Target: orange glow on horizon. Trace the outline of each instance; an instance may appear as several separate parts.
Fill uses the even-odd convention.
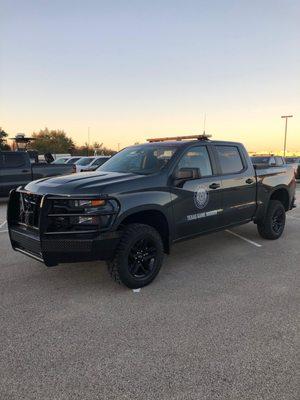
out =
[[[145,143],[147,138],[156,137],[202,134],[201,122],[201,118],[184,118],[180,119],[178,115],[174,115],[167,118],[159,118],[155,122],[149,121],[147,117],[143,120],[129,122],[130,120],[115,122],[106,121],[100,125],[96,120],[93,124],[84,124],[81,122],[76,126],[68,121],[62,121],[50,124],[42,124],[39,120],[34,123],[27,121],[2,121],[1,126],[11,137],[17,133],[22,132],[29,136],[33,133],[45,128],[46,125],[49,129],[63,129],[69,137],[71,137],[78,146],[83,145],[88,141],[88,130],[87,126],[90,126],[90,139],[89,141],[91,145],[95,142],[103,143],[104,146],[117,150],[136,143]],[[236,118],[231,120],[220,115],[215,118],[210,117],[206,125],[206,132],[212,135],[212,139],[219,140],[229,140],[242,142],[250,152],[262,152],[279,153],[283,151],[284,131],[284,123],[280,116],[272,117],[269,121],[255,118]],[[289,123],[288,127],[287,144],[287,153],[292,154],[300,152],[300,123],[295,116]]]

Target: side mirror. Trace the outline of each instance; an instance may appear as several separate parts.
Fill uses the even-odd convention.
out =
[[[175,180],[178,181],[185,181],[189,180],[198,179],[202,176],[201,175],[198,168],[182,168],[178,170],[177,170],[174,176]]]

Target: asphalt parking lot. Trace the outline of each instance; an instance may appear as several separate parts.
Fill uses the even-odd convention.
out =
[[[178,399],[277,399],[299,399],[299,332],[300,208],[289,213],[285,233],[277,242],[266,241],[259,237],[254,223],[175,245],[171,255],[167,257],[159,275],[153,283],[139,292],[134,292],[116,284],[109,277],[104,263],[67,264],[48,269],[39,263],[11,250],[5,226],[5,202],[0,203],[0,285],[1,324],[0,339],[0,399],[6,399]],[[300,189],[298,184],[298,207],[300,207]]]

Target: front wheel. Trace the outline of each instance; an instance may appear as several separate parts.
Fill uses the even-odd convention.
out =
[[[141,224],[136,224],[127,225],[124,230],[115,254],[112,260],[108,261],[108,269],[110,274],[114,280],[132,289],[139,288],[147,285],[152,282],[158,273],[162,264],[164,252],[162,240],[160,235],[152,226]]]
[[[259,234],[265,239],[274,240],[278,239],[282,234],[284,230],[285,226],[286,216],[285,209],[281,202],[276,200],[271,200],[264,220],[258,223],[257,226]]]

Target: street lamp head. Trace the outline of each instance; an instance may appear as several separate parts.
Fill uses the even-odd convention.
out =
[[[26,150],[28,146],[29,143],[37,139],[35,138],[30,138],[25,136],[25,134],[21,133],[17,133],[15,137],[9,138],[10,139],[14,141],[18,150]]]
[[[281,118],[290,118],[294,116],[292,115],[285,115],[281,116]]]

